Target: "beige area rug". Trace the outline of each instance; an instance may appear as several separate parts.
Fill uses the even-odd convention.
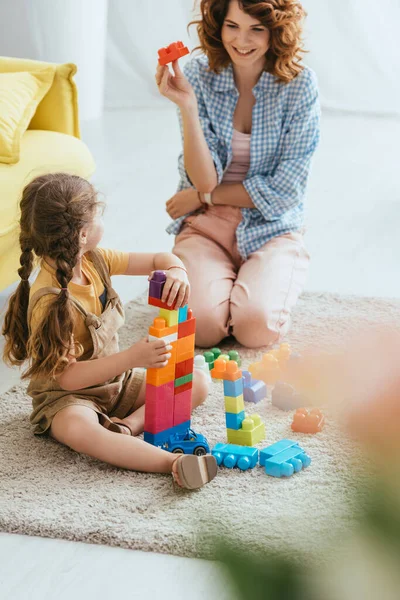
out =
[[[16,386],[0,397],[0,530],[25,534],[52,537],[188,556],[211,557],[213,536],[226,535],[237,538],[243,549],[279,548],[309,555],[322,544],[330,543],[347,529],[361,498],[355,495],[355,479],[350,467],[351,460],[358,464],[361,481],[367,475],[362,456],[354,443],[346,439],[335,424],[329,420],[323,432],[315,436],[294,435],[290,428],[291,415],[273,407],[268,400],[256,406],[266,423],[267,441],[261,448],[283,438],[297,439],[313,459],[308,469],[285,480],[268,477],[260,467],[247,472],[221,469],[215,481],[200,491],[189,493],[174,487],[170,476],[144,474],[120,470],[77,454],[49,439],[34,438],[29,423],[30,403],[23,386]],[[306,344],[313,343],[326,350],[357,328],[378,323],[400,323],[400,301],[345,297],[324,294],[304,294],[296,310],[289,339],[294,349],[301,352]],[[222,385],[214,383],[208,402],[196,411],[193,420],[194,429],[206,435],[211,446],[225,439]],[[127,306],[127,323],[120,335],[123,347],[145,335],[154,312],[142,297]],[[245,365],[261,355],[261,351],[241,350]]]

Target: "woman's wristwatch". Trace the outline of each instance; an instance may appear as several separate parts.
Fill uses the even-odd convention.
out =
[[[198,194],[200,201],[202,204],[206,204],[210,206],[213,206],[212,197],[212,193],[202,193],[198,192]]]

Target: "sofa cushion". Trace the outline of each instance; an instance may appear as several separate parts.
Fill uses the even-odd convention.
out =
[[[34,72],[0,73],[0,162],[10,164],[17,163],[20,157],[20,141],[28,126],[37,107],[52,85],[55,69],[52,65],[48,67]]]
[[[6,285],[2,258],[15,243],[18,237],[19,204],[24,186],[37,176],[51,172],[66,172],[88,178],[92,175],[95,169],[95,163],[86,145],[80,140],[72,136],[56,132],[36,130],[27,130],[23,136],[21,142],[20,160],[16,165],[0,164],[0,289]]]

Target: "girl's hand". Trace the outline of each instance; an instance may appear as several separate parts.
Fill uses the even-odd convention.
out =
[[[130,347],[132,355],[132,367],[157,368],[165,367],[172,355],[168,352],[173,348],[171,346],[166,344],[162,338],[155,341],[149,341],[147,337],[146,337]]]
[[[163,288],[163,292],[161,300],[171,306],[172,306],[176,298],[175,309],[185,306],[188,302],[190,291],[190,286],[186,272],[182,268],[178,267],[176,268],[172,267],[169,269],[164,271],[167,278]],[[152,275],[151,273],[149,279],[151,279]]]
[[[185,110],[197,107],[197,101],[195,93],[191,85],[184,75],[179,66],[178,61],[174,61],[172,64],[174,75],[172,75],[167,65],[165,66],[157,65],[155,77],[160,94],[172,101],[181,109]]]
[[[189,188],[179,192],[166,202],[166,210],[171,218],[176,219],[186,214],[194,211],[202,207],[203,205],[199,198],[197,191],[193,188]]]

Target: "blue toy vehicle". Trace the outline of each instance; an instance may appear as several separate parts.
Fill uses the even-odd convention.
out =
[[[172,453],[183,454],[193,454],[198,456],[202,456],[211,452],[206,438],[202,434],[196,433],[191,429],[187,429],[184,433],[179,433],[179,432],[172,434],[162,448]]]
[[[248,447],[232,444],[217,443],[212,450],[212,454],[216,459],[218,466],[223,465],[228,468],[232,468],[237,467],[243,471],[256,466],[258,462],[259,454],[257,449],[252,447]]]

